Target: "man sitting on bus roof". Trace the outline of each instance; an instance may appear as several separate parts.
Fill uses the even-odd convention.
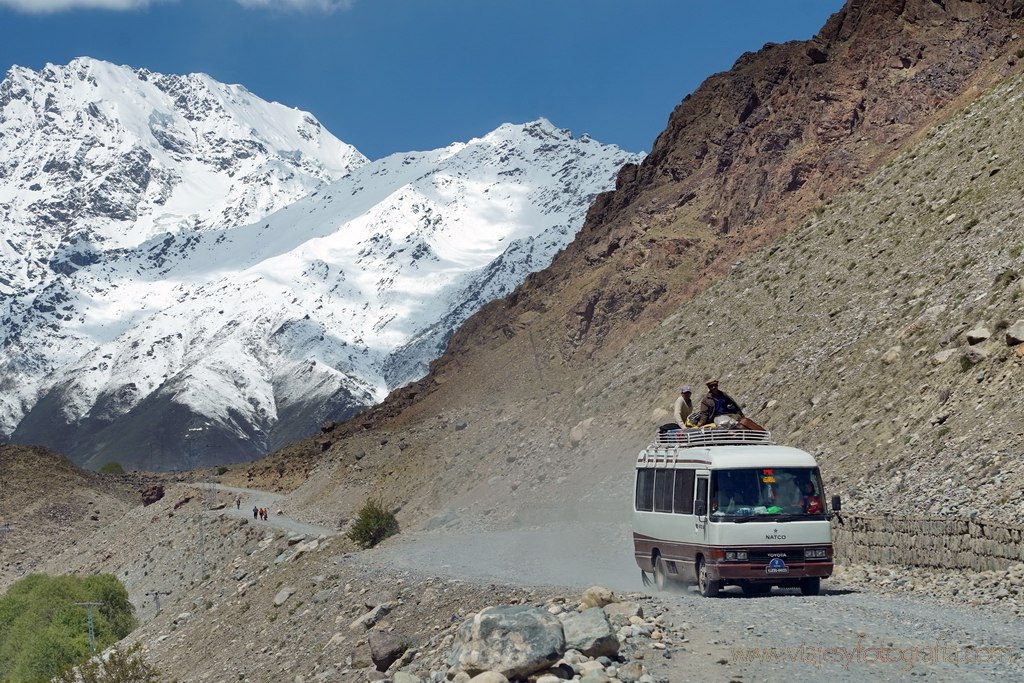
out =
[[[722,415],[734,415],[738,417],[743,417],[743,411],[731,397],[719,389],[718,380],[713,378],[706,383],[708,393],[701,402],[699,417],[697,423],[698,427],[712,423],[715,417]]]
[[[676,400],[674,406],[674,416],[677,424],[681,427],[688,426],[687,421],[690,415],[693,411],[693,407],[691,399],[691,387],[688,385],[684,385],[681,390],[680,396]]]

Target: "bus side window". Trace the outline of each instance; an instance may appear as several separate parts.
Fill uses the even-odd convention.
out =
[[[695,474],[693,470],[682,469],[675,472],[674,512],[680,514],[693,514],[694,488]]]
[[[637,510],[646,511],[653,511],[654,477],[655,471],[652,469],[641,469],[637,471],[636,488],[636,494],[635,498]]]
[[[672,512],[673,496],[674,470],[667,470],[661,469],[655,471],[654,500],[654,512]]]

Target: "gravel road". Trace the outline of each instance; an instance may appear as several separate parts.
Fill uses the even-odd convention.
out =
[[[719,599],[705,599],[686,587],[658,595],[667,616],[686,637],[670,644],[667,650],[644,653],[644,665],[662,680],[821,682],[822,678],[838,681],[939,681],[1024,680],[1024,619],[1004,612],[947,604],[918,595],[880,594],[826,580],[821,596],[805,597],[796,590],[778,590],[765,597],[746,597],[736,588],[727,589]],[[586,521],[559,521],[547,525],[500,531],[453,527],[428,532],[404,533],[350,559],[363,564],[430,575],[517,586],[544,586],[578,589],[600,584],[621,593],[654,591],[643,585],[632,555],[631,531],[628,524]],[[242,498],[241,511],[231,505],[223,514],[249,517],[253,504],[274,510],[281,495],[262,491],[215,485],[217,489]],[[306,535],[331,535],[338,532],[272,513],[267,525]]]
[[[298,521],[283,514],[277,514],[275,504],[285,497],[283,495],[260,490],[226,486],[216,483],[203,485],[219,491],[230,493],[234,496],[232,504],[220,511],[222,515],[250,519],[255,523],[313,537],[335,535],[339,530]],[[253,520],[252,510],[253,506],[266,508],[268,512],[268,520]],[[240,509],[234,505],[234,501],[240,498],[241,502]]]
[[[686,633],[686,641],[671,644],[668,657],[656,650],[646,655],[645,665],[664,680],[819,682],[823,679],[843,681],[975,681],[1024,680],[1024,620],[1010,614],[946,604],[925,597],[878,594],[825,582],[821,596],[805,597],[795,590],[775,590],[767,597],[746,597],[736,588],[729,588],[719,599],[705,599],[689,589],[660,594],[668,617]],[[366,562],[415,571],[505,584],[583,588],[597,583],[621,592],[655,590],[643,586],[633,560],[629,525],[571,523],[507,531],[446,530],[394,537],[364,556]]]

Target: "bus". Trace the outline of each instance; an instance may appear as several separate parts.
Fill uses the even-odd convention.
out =
[[[822,578],[830,577],[833,569],[832,516],[842,508],[839,496],[832,497],[831,511],[825,506],[825,493],[816,461],[810,453],[773,443],[770,432],[750,429],[713,428],[676,430],[659,434],[656,440],[639,453],[636,461],[633,530],[635,558],[646,584],[651,573],[658,590],[667,590],[672,583],[695,584],[701,596],[715,597],[724,586],[738,585],[746,595],[766,595],[774,587],[797,587],[805,595],[817,595]]]

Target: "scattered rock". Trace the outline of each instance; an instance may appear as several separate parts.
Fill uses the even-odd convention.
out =
[[[148,506],[162,499],[165,494],[163,485],[159,484],[155,484],[148,486],[141,491],[142,502],[143,506]]]
[[[368,642],[371,658],[378,671],[386,671],[391,664],[398,660],[407,649],[407,642],[394,634],[374,632],[369,635]]]
[[[598,607],[602,607],[616,602],[617,600],[613,592],[606,588],[599,586],[594,586],[585,590],[580,604],[585,608]]]
[[[1016,346],[1024,343],[1024,320],[1018,320],[1006,330],[1005,337],[1006,344],[1009,346]]]
[[[391,612],[392,606],[390,603],[382,603],[353,622],[349,627],[352,630],[366,630],[371,628],[384,616]]]
[[[295,593],[295,588],[287,587],[282,589],[276,594],[273,602],[274,606],[278,607],[285,603],[289,598],[289,597]]]
[[[966,337],[968,344],[975,345],[987,340],[992,336],[991,330],[983,326],[979,326],[967,332]]]

